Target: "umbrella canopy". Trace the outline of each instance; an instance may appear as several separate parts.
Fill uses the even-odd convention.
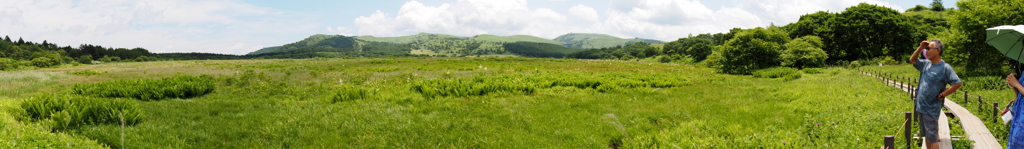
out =
[[[1022,56],[1022,50],[1024,50],[1024,45],[1022,45],[1022,40],[1024,40],[1024,25],[1004,25],[986,29],[987,35],[986,43],[994,47],[1001,53],[1010,58],[1019,62],[1023,62],[1024,56]]]

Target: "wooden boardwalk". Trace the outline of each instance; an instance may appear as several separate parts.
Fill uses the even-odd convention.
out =
[[[994,137],[991,132],[980,119],[968,110],[947,98],[943,100],[945,109],[952,113],[955,117],[959,118],[961,126],[963,127],[966,137],[974,142],[972,145],[973,148],[988,149],[1002,149],[1003,147]],[[945,114],[941,114],[939,119],[940,123],[940,148],[947,149],[952,147],[950,140],[951,138],[949,131],[948,119]],[[876,75],[864,72],[867,75],[882,79],[887,83],[906,92],[911,92],[914,88],[912,86],[895,81],[886,79]],[[912,132],[919,132],[919,130],[915,130]],[[944,136],[943,134],[943,130],[945,130]]]

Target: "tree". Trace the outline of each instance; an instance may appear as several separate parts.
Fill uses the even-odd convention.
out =
[[[10,36],[6,36],[6,34],[4,40],[8,42],[12,42],[12,40],[8,37]]]
[[[92,62],[93,60],[91,55],[84,55],[80,57],[76,60],[80,63],[83,64],[92,64]]]
[[[18,61],[12,59],[4,58],[0,58],[0,70],[9,70],[16,69],[19,65]]]
[[[664,54],[669,55],[688,55],[692,57],[697,61],[704,60],[711,52],[712,46],[714,46],[714,39],[716,35],[706,34],[701,34],[701,35],[678,39],[678,40],[666,43],[663,47]],[[719,37],[725,34],[717,34]],[[699,45],[703,47],[693,48]]]
[[[715,51],[708,57],[709,65],[724,73],[737,74],[749,74],[756,70],[780,65],[779,64],[778,58],[782,49],[782,44],[787,43],[790,39],[785,31],[774,27],[766,28],[757,27],[737,33],[735,37],[728,41],[723,45],[716,47]]]
[[[819,11],[814,13],[809,14],[801,15],[799,21],[789,24],[783,27],[785,29],[790,32],[789,33],[790,38],[794,38],[806,36],[810,35],[814,35],[819,36],[823,32],[829,31],[827,22],[835,16],[835,14],[830,13],[823,11]]]
[[[828,57],[824,50],[822,50],[823,44],[820,37],[810,35],[812,36],[806,36],[795,39],[784,45],[785,49],[780,56],[781,64],[783,66],[796,68],[817,67],[825,66],[825,61]]]
[[[917,28],[912,25],[914,22],[907,16],[901,14],[895,10],[890,8],[864,3],[862,3],[856,6],[850,7],[828,20],[828,29],[824,29],[820,32],[815,33],[824,40],[825,49],[830,58],[840,60],[849,60],[866,59],[884,56],[899,57],[913,52],[914,48],[906,46],[910,43],[916,43],[924,39],[925,35],[917,33]]]
[[[949,31],[941,33],[936,37],[945,41],[945,49],[943,53],[943,59],[949,59],[950,63],[956,66],[962,66],[966,69],[957,73],[964,72],[964,76],[987,75],[1004,75],[1010,73],[1019,73],[1004,68],[1016,63],[1011,61],[985,42],[987,38],[985,29],[1001,25],[1018,24],[1024,23],[1024,1],[986,0],[965,0],[957,2],[958,10],[954,11],[947,17],[950,27]]]
[[[31,60],[31,64],[37,67],[44,68],[49,67],[54,65],[54,61],[57,61],[46,57],[38,57]]]
[[[17,42],[17,45],[21,45],[26,43],[25,42],[20,36]]]
[[[942,0],[933,0],[933,2],[931,4],[932,8],[930,8],[934,11],[944,11],[945,9],[943,5],[942,4]]]
[[[916,5],[916,6],[905,11],[906,12],[914,12],[927,10],[928,8],[922,5]]]
[[[692,57],[695,61],[702,61],[706,59],[712,52],[712,46],[708,43],[698,43],[686,50],[686,53]]]

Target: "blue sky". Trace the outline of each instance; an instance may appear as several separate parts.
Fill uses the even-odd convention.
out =
[[[46,0],[0,0],[0,28],[0,34],[37,42],[44,40],[62,45],[76,46],[84,43],[115,47],[142,47],[155,52],[200,52],[234,54],[244,54],[264,47],[281,45],[297,41],[314,34],[335,34],[352,36],[369,35],[381,37],[410,35],[423,32],[470,36],[479,34],[510,35],[522,34],[550,38],[572,32],[601,33],[627,38],[639,37],[669,41],[692,34],[724,32],[733,27],[749,28],[774,24],[783,25],[796,21],[800,15],[822,10],[837,11],[864,2],[893,8],[901,11],[914,6],[931,4],[930,0],[901,1],[897,0],[640,0],[374,0],[293,0],[289,1],[271,0],[80,0],[68,1]],[[947,0],[943,4],[947,7],[955,6],[955,2]]]

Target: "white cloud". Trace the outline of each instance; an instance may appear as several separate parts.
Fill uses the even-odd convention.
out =
[[[748,11],[757,15],[769,22],[761,22],[764,23],[769,23],[773,22],[777,25],[786,25],[784,23],[789,23],[798,21],[800,15],[812,13],[819,11],[840,12],[845,10],[845,8],[858,5],[860,3],[867,3],[892,8],[898,11],[902,11],[903,8],[889,3],[877,0],[831,0],[827,1],[815,0],[738,0],[735,7]]]
[[[811,0],[739,0],[734,2],[737,6],[723,6],[714,10],[696,0],[612,0],[611,5],[606,12],[608,18],[594,30],[602,31],[609,34],[641,37],[669,41],[692,34],[727,32],[730,28],[748,28],[768,26],[772,23],[781,26],[798,20],[801,15],[821,11],[841,12],[846,8],[860,3],[864,0],[815,1]],[[866,0],[867,3],[894,8],[899,11],[900,8],[887,3],[874,0]]]
[[[378,10],[369,16],[362,16],[355,19],[354,24],[358,30],[358,34],[364,35],[387,36],[397,36],[413,34],[421,32],[444,33],[465,36],[470,36],[480,34],[526,34],[546,36],[557,36],[558,33],[549,32],[556,29],[566,28],[558,24],[566,23],[567,18],[563,15],[546,8],[532,9],[528,8],[525,0],[492,1],[488,0],[460,0],[453,4],[447,3],[436,6],[427,6],[417,1],[410,1],[402,5],[398,13],[393,16]]]
[[[563,15],[545,8],[528,8],[525,0],[500,1],[460,0],[455,3],[447,3],[434,6],[426,6],[422,3],[415,1],[406,2],[396,15],[379,11],[357,18],[353,29],[363,35],[388,36],[401,36],[424,32],[470,36],[478,34],[497,34],[502,35],[525,34],[548,38],[572,32],[583,32],[600,33],[629,38],[633,37],[650,38],[669,41],[692,34],[727,32],[731,28],[748,28],[768,26],[771,22],[780,26],[796,21],[801,15],[823,10],[838,12],[862,2],[881,5],[900,10],[900,8],[878,0],[845,0],[827,1],[805,0],[735,0],[733,5],[719,8],[711,8],[697,0],[611,0],[607,9],[603,11],[603,21],[601,13],[593,8],[582,4],[570,7],[566,13],[574,19],[569,20]]]
[[[735,27],[746,28],[762,26],[761,21],[759,17],[744,10],[730,7],[725,7],[718,10],[713,10],[698,1],[648,0],[634,1],[612,0],[612,7],[607,10],[608,17],[603,23],[604,30],[617,34],[637,36],[645,38],[651,38],[668,41],[691,34],[722,32]]]
[[[590,7],[580,4],[581,5],[574,6],[569,9],[570,16],[571,15],[577,17],[589,22],[598,22],[599,20],[599,16],[596,10]]]
[[[0,34],[16,37],[23,37],[27,40],[40,41],[44,40],[62,45],[70,45],[76,47],[80,44],[91,44],[109,47],[123,47],[127,48],[140,47],[146,48],[153,52],[203,52],[241,54],[258,49],[259,47],[235,46],[268,41],[267,38],[251,36],[270,33],[284,33],[309,29],[315,25],[303,24],[285,24],[283,20],[296,20],[279,16],[292,15],[244,3],[228,0],[214,0],[210,1],[188,0],[165,1],[161,0],[93,0],[71,1],[43,0],[32,1],[14,0],[0,0],[5,5],[0,5]]]

